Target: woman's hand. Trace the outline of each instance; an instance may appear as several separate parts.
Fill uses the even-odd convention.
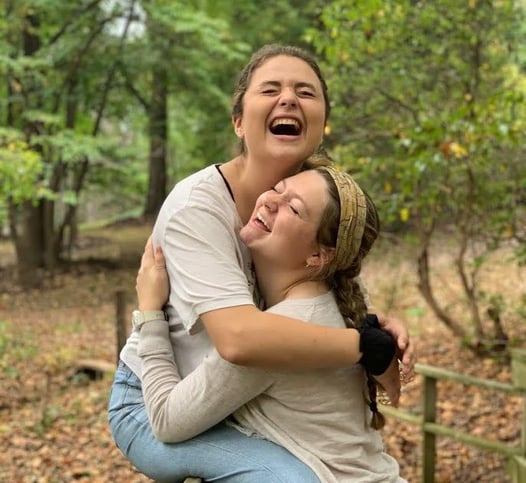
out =
[[[398,319],[391,316],[382,316],[378,315],[381,327],[392,335],[396,342],[398,350],[397,351],[398,358],[402,364],[401,370],[404,380],[410,380],[414,375],[414,369],[416,360],[416,356],[413,343],[410,338],[408,330],[405,324]],[[397,368],[397,375],[398,373],[398,366]]]
[[[144,252],[142,256],[141,263],[136,280],[136,289],[138,300],[138,307],[140,311],[161,310],[168,299],[169,289],[169,282],[163,253],[161,247],[156,247],[154,250],[152,237],[150,236],[145,246]]]

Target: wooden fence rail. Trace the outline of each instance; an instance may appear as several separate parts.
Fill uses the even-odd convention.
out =
[[[436,436],[445,436],[479,448],[508,456],[508,470],[513,483],[526,483],[526,349],[512,349],[512,384],[504,383],[460,374],[428,365],[416,364],[416,372],[423,376],[423,411],[421,415],[417,415],[388,406],[382,407],[382,412],[397,419],[419,426],[423,434],[422,447],[422,479],[424,483],[433,483],[434,479],[436,459]],[[505,393],[522,396],[523,404],[521,427],[521,439],[520,446],[514,446],[472,435],[468,433],[436,423],[437,380],[448,380],[462,384]]]

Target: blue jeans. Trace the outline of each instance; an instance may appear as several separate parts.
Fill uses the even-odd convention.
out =
[[[159,482],[180,482],[189,476],[201,477],[205,481],[227,483],[321,483],[311,469],[282,447],[266,440],[247,436],[223,422],[186,442],[166,444],[158,441],[153,434],[144,405],[140,379],[121,361],[114,378],[109,404],[109,424],[115,442],[121,451],[136,468],[147,476]]]

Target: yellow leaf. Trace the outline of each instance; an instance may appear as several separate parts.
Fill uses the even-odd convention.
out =
[[[405,222],[408,221],[410,213],[408,208],[402,208],[400,211],[400,217],[401,221]]]
[[[460,158],[464,157],[467,155],[467,151],[464,147],[459,144],[455,142],[452,142],[449,146],[450,152],[451,152],[456,156],[454,157]]]

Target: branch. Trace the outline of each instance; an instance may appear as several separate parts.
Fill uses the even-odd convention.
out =
[[[99,24],[98,29],[93,30],[87,40],[87,41],[81,49],[79,53],[75,58],[75,62],[71,66],[66,76],[62,85],[62,88],[57,91],[57,94],[55,99],[54,110],[53,112],[57,112],[59,108],[60,104],[60,97],[63,92],[67,91],[66,86],[72,87],[72,79],[76,78],[76,74],[79,69],[83,59],[86,53],[91,46],[91,45],[97,37],[102,31],[104,26],[104,25],[113,18],[109,17]]]
[[[417,260],[418,288],[423,297],[434,313],[457,337],[464,338],[466,334],[464,328],[460,325],[446,313],[439,304],[433,292],[431,284],[431,279],[429,265],[429,247],[431,238],[434,228],[432,227],[421,234],[422,246],[420,254]]]
[[[471,284],[469,281],[464,262],[467,250],[467,246],[468,238],[467,234],[463,231],[458,255],[456,261],[457,271],[461,280],[463,288],[467,298],[467,302],[477,338],[480,340],[484,338],[483,330],[479,311],[476,298],[476,271],[475,269],[471,276]]]
[[[96,7],[102,0],[95,0],[83,8],[78,8],[73,11],[71,15],[62,26],[57,33],[54,34],[49,41],[48,45],[51,45],[58,41],[63,34],[67,31],[68,27],[72,24],[82,15]]]
[[[474,197],[475,187],[475,178],[472,170],[467,165],[466,172],[468,180],[466,188],[467,192],[465,203],[462,204],[464,208],[461,213],[460,218],[457,222],[460,230],[461,236],[459,251],[456,261],[457,271],[461,280],[464,291],[467,297],[467,301],[475,331],[476,336],[481,340],[484,336],[479,308],[477,304],[476,287],[477,274],[478,270],[476,266],[471,274],[471,284],[466,273],[465,261],[469,238],[470,240],[469,229],[470,223],[473,218],[473,208],[476,202]]]
[[[143,107],[145,111],[149,111],[150,107],[150,103],[142,96],[140,92],[133,84],[126,69],[124,64],[119,61],[117,66],[119,70],[123,77],[125,84],[125,86],[131,93],[139,102]]]
[[[106,104],[107,99],[117,67],[119,58],[124,48],[125,40],[133,18],[134,7],[137,0],[133,0],[130,4],[129,11],[124,29],[120,39],[116,59],[109,71],[103,91],[101,101],[92,133],[94,137],[98,132]]]

